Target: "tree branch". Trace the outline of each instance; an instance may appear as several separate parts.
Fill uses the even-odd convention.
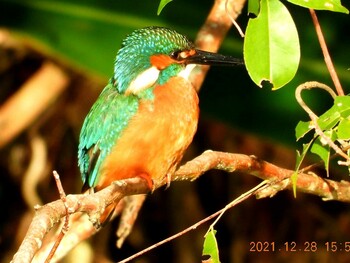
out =
[[[221,44],[225,38],[228,31],[232,25],[232,20],[237,18],[240,14],[246,1],[247,0],[236,0],[232,1],[226,0],[215,0],[214,4],[205,22],[199,31],[197,35],[195,45],[200,49],[212,52],[216,52],[220,49]],[[197,66],[197,70],[192,71],[191,76],[191,81],[198,92],[203,82],[207,72],[210,66]],[[227,14],[228,10],[231,10],[230,14]]]
[[[202,174],[211,169],[217,169],[229,172],[238,171],[253,175],[259,178],[273,182],[271,186],[260,192],[258,196],[260,198],[271,196],[284,189],[292,189],[292,184],[290,178],[294,171],[282,168],[252,156],[230,153],[209,151],[205,151],[203,154],[181,166],[173,176],[171,181],[193,181],[199,178]],[[96,193],[88,195],[79,194],[77,195],[69,195],[65,198],[71,214],[82,212],[89,214],[91,222],[96,224],[105,207],[114,202],[117,202],[126,196],[130,195],[147,193],[148,189],[147,182],[140,178],[134,178],[116,182],[110,186]],[[41,246],[44,237],[51,229],[55,225],[66,215],[66,208],[61,200],[57,200],[36,209],[36,214],[22,243],[12,262],[30,262]],[[298,177],[297,184],[297,189],[302,192],[316,195],[321,197],[325,200],[335,200],[345,202],[350,202],[350,183],[344,181],[338,182],[331,180],[322,178],[314,174],[301,173]],[[89,238],[86,234],[83,238]]]
[[[0,107],[0,123],[1,127],[0,132],[0,149],[4,146],[25,129],[48,108],[51,103],[68,87],[68,77],[59,66],[51,62],[44,62],[40,69],[28,80],[24,83],[22,87]]]
[[[280,183],[273,186],[273,189],[270,189],[260,196],[261,197],[272,196],[279,191],[286,189],[292,189],[292,183],[290,178],[294,171],[282,168],[262,160],[261,160],[254,156],[249,156],[241,154],[218,152],[208,150],[199,156],[179,168],[176,173],[173,179],[175,181],[189,180],[191,181],[195,180],[206,171],[213,169],[221,170],[229,172],[233,172],[235,171],[247,173],[255,176],[261,179]],[[343,202],[350,202],[350,183],[346,181],[338,182],[320,177],[313,173],[301,173],[298,175],[297,186],[297,190],[303,192],[319,196],[325,200],[335,200]]]
[[[110,184],[110,186],[96,193],[88,195],[84,194],[70,195],[66,196],[66,203],[71,214],[82,212],[89,214],[90,220],[94,225],[98,225],[98,220],[106,207],[112,203],[120,201],[124,196],[136,194],[147,193],[149,188],[144,180],[140,178],[132,178]],[[35,254],[40,249],[44,236],[50,231],[54,225],[58,224],[62,218],[66,215],[66,208],[62,200],[57,200],[41,207],[35,207],[36,211],[35,215],[30,225],[27,233],[18,251],[14,256],[12,262],[31,262]]]

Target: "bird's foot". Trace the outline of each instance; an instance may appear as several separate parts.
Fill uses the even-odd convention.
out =
[[[146,173],[141,173],[136,176],[139,177],[145,180],[146,180],[147,184],[147,185],[151,191],[152,193],[155,189],[155,186],[153,181],[150,175]]]

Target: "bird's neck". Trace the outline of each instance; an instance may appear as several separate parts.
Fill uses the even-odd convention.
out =
[[[187,80],[190,73],[194,67],[196,65],[190,65],[184,66],[182,65],[172,64],[165,69],[160,72],[159,77],[156,84],[163,85],[170,80],[171,77],[175,77],[176,76],[181,77]]]

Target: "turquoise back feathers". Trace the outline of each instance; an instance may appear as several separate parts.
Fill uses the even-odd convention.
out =
[[[131,117],[137,112],[138,106],[138,98],[132,95],[128,96],[121,95],[110,82],[104,89],[86,117],[80,134],[80,141],[78,151],[78,163],[81,173],[85,189],[96,185],[98,178],[98,173],[102,163],[120,136],[123,130],[127,125]],[[114,112],[117,114],[110,114]]]

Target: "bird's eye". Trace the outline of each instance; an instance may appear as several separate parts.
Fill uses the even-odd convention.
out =
[[[177,50],[175,51],[170,54],[170,57],[175,60],[182,60],[183,58],[181,54],[182,52],[181,50]]]
[[[183,61],[192,56],[195,55],[196,51],[195,49],[191,49],[189,50],[178,50],[171,53],[170,57],[175,60],[180,62]]]

